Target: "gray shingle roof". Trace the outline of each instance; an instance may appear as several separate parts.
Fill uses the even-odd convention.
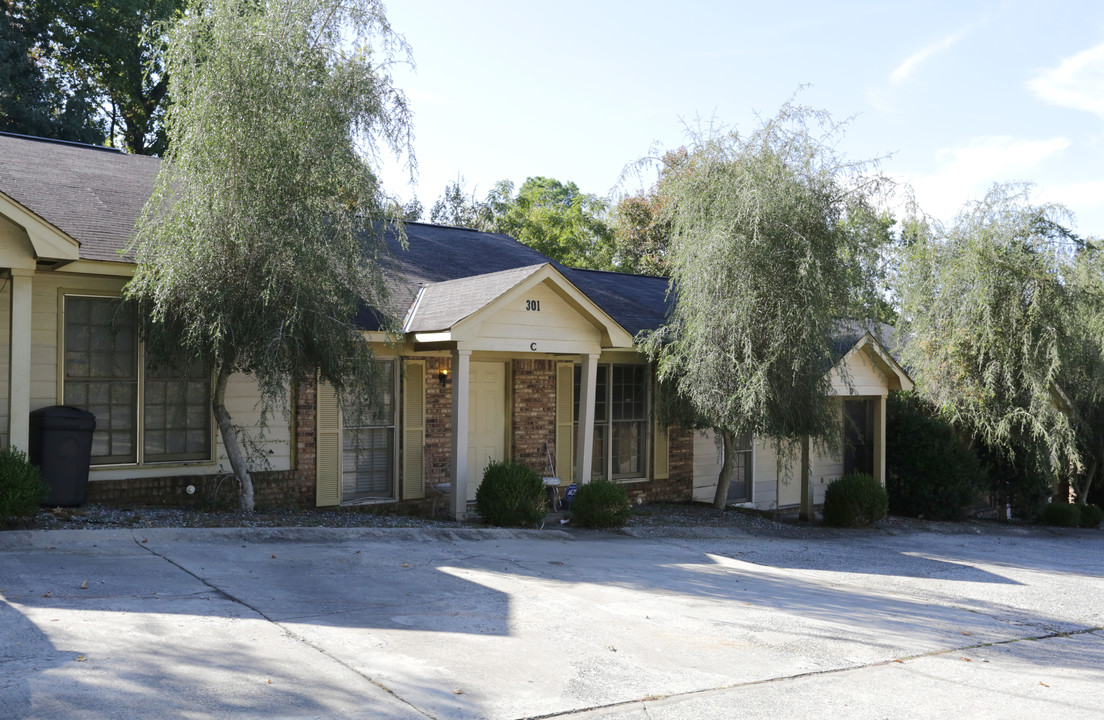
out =
[[[406,332],[421,332],[446,330],[488,304],[538,271],[542,264],[425,285],[413,308],[405,328]]]
[[[489,281],[487,277],[510,271],[524,271],[549,262],[631,334],[660,326],[667,314],[666,279],[568,268],[506,235],[420,223],[405,224],[408,247],[402,250],[393,232],[389,232],[390,264],[387,280],[390,297],[385,313],[400,321],[405,317],[420,288],[465,279],[471,280],[431,290],[445,301],[433,303],[442,315],[418,317],[418,328],[446,321],[445,315],[464,318],[478,298],[493,299],[493,284],[507,281],[514,276],[508,272]],[[86,259],[126,262],[132,259],[121,252],[129,245],[137,219],[154,186],[160,159],[89,146],[0,133],[0,190],[80,243],[80,257]],[[370,309],[364,308],[357,320],[364,329],[378,329],[380,325]]]
[[[160,161],[156,158],[128,154],[109,149],[0,133],[0,191],[80,243],[80,258],[85,259],[124,262],[131,260],[118,252],[129,245],[135,223],[152,190]]]
[[[669,282],[667,278],[626,274],[622,273],[558,267],[573,284],[599,306],[634,337],[642,330],[654,330],[663,325],[673,304],[673,297],[668,300],[667,293]]]

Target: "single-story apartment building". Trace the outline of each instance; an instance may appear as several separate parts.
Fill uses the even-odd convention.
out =
[[[601,477],[624,483],[631,495],[646,501],[711,499],[721,459],[710,435],[657,425],[653,414],[654,370],[633,342],[638,332],[661,326],[669,309],[666,278],[568,268],[505,235],[408,222],[405,249],[394,241],[387,273],[393,307],[382,309],[401,323],[401,333],[388,336],[367,312],[359,321],[387,378],[379,404],[368,413],[343,413],[331,388],[307,381],[290,390],[287,416],[260,428],[256,385],[246,376],[233,377],[227,392],[228,410],[253,441],[259,503],[327,506],[367,503],[435,503],[445,499],[453,517],[463,518],[488,461],[513,459],[567,484]],[[97,418],[90,472],[92,500],[188,503],[187,487],[209,487],[224,480],[228,465],[210,410],[211,378],[198,371],[171,377],[146,362],[134,319],[119,313],[117,299],[135,266],[127,251],[136,219],[151,192],[160,160],[107,149],[0,133],[0,370],[0,444],[27,448],[30,411],[60,403],[91,410]],[[818,503],[827,482],[849,469],[867,470],[884,481],[885,399],[889,391],[913,387],[873,327],[850,325],[841,330],[839,361],[831,373],[851,441],[843,451],[813,460]],[[800,490],[768,443],[748,440],[730,499],[764,508],[797,505]]]

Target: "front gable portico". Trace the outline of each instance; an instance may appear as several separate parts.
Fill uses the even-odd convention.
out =
[[[557,453],[561,461],[574,462],[573,475],[580,483],[588,481],[592,464],[597,361],[603,351],[632,350],[632,336],[550,263],[535,265],[425,285],[419,291],[402,329],[414,353],[447,350],[451,356],[452,404],[450,478],[453,516],[463,518],[473,482],[471,467],[482,467],[483,458],[469,458],[472,417],[477,419],[489,409],[473,406],[472,383],[472,354],[480,361],[502,362],[525,358],[581,358],[580,407],[586,409],[579,419],[575,458],[561,450]],[[510,409],[504,406],[501,413],[508,414]]]

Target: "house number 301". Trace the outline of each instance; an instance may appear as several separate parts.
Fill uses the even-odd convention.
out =
[[[540,300],[526,300],[526,311],[540,311]]]

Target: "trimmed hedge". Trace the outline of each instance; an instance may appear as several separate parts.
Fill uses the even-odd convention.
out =
[[[627,493],[621,485],[607,480],[596,480],[580,486],[571,505],[571,515],[573,523],[579,526],[593,528],[622,527],[631,515],[631,506]]]
[[[546,511],[545,489],[541,478],[530,467],[512,462],[493,462],[485,469],[482,481],[476,493],[476,508],[483,521],[489,524],[504,527],[518,527],[534,525],[542,520]]]
[[[886,444],[886,487],[889,497],[889,508],[895,514],[939,520],[955,520],[964,518],[983,496],[989,478],[977,456],[944,419],[940,418],[930,403],[915,393],[893,393],[887,401]]]
[[[43,481],[38,467],[30,463],[23,452],[12,448],[0,450],[0,520],[19,517],[27,517],[35,514],[48,494],[49,489]]]
[[[885,517],[888,510],[888,497],[886,489],[868,473],[852,473],[843,476],[830,483],[826,489],[823,513],[824,524],[837,527],[865,527]]]
[[[1104,509],[1095,504],[1088,504],[1084,505],[1080,505],[1080,526],[1084,528],[1095,528],[1100,526],[1101,522],[1104,522]]]
[[[1061,527],[1079,527],[1081,522],[1081,507],[1075,504],[1063,503],[1049,503],[1044,509],[1042,513],[1042,521],[1046,524]]]

